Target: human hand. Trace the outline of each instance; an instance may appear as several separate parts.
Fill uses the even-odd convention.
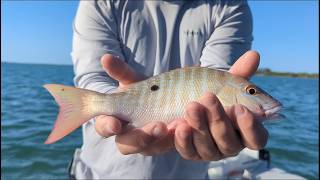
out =
[[[141,128],[134,128],[126,126],[122,121],[112,116],[101,115],[96,117],[95,126],[96,131],[100,135],[107,138],[111,136],[116,135],[116,143],[120,152],[124,154],[143,153],[143,149],[148,147],[149,151],[153,147],[158,147],[158,146],[167,148],[169,147],[173,147],[173,136],[171,135],[170,137],[172,144],[171,146],[167,145],[162,145],[161,143],[168,142],[167,140],[162,140],[158,145],[153,143],[164,137],[168,138],[167,134],[169,133],[167,127],[164,123],[160,122],[152,122]],[[101,59],[101,63],[104,69],[108,74],[111,77],[119,82],[119,89],[127,88],[126,87],[135,82],[140,81],[147,78],[135,72],[125,63],[121,60],[109,54],[105,54]],[[159,148],[155,148],[159,153],[164,151],[163,149]],[[151,144],[155,144],[152,147]],[[150,153],[154,154],[155,152]]]
[[[264,147],[268,138],[268,133],[260,121],[256,120],[253,115],[245,106],[239,105],[234,105],[230,107],[222,107],[222,106],[218,98],[212,93],[207,93],[197,102],[192,102],[187,105],[184,120],[177,123],[174,137],[176,149],[184,159],[195,160],[202,160],[206,161],[213,160],[218,160],[238,154],[244,147],[257,150]],[[239,58],[229,71],[231,73],[245,78],[249,78],[256,72],[259,62],[259,54],[253,51],[249,51]]]

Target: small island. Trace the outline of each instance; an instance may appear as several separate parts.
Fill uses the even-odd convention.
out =
[[[319,78],[319,74],[317,73],[300,73],[284,72],[280,72],[272,71],[271,69],[267,68],[260,68],[256,73],[256,75],[269,76],[277,76],[290,77],[294,77],[311,78]]]

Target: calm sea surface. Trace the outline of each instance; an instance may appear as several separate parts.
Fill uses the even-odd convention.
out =
[[[57,114],[58,109],[52,97],[41,86],[46,83],[57,83],[61,84],[72,85],[73,70],[71,66],[17,64],[1,63],[1,178],[8,179],[66,179],[68,164],[73,154],[74,149],[82,145],[81,128],[62,140],[52,145],[44,145],[43,143],[50,131]],[[309,179],[318,179],[319,175],[319,152],[318,134],[319,132],[319,108],[318,110],[319,98],[318,79],[308,79],[276,77],[255,77],[251,80],[278,99],[284,104],[285,108],[283,113],[287,116],[286,120],[270,123],[266,125],[270,135],[269,141],[266,148],[271,152],[272,165],[280,168],[292,173],[298,174]]]

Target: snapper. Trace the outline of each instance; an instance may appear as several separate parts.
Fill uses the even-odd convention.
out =
[[[284,116],[278,113],[282,107],[281,103],[264,91],[246,79],[232,74],[228,72],[202,67],[187,67],[166,72],[131,85],[127,88],[111,94],[105,94],[79,88],[55,84],[46,84],[44,86],[52,95],[60,107],[59,113],[51,133],[45,142],[47,144],[53,143],[61,139],[73,131],[92,118],[99,115],[111,115],[128,122],[136,127],[140,127],[152,121],[161,121],[168,124],[175,119],[182,117],[184,112],[184,108],[189,102],[198,100],[207,91],[214,93],[219,99],[223,106],[230,106],[236,104],[241,104],[245,106],[254,114],[256,118],[263,120]]]

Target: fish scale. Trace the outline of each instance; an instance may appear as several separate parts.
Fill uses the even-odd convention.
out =
[[[136,112],[140,115],[131,114],[131,120],[135,126],[142,126],[146,122],[144,118],[152,118],[148,115],[154,116],[154,120],[161,119],[166,122],[176,118],[181,117],[183,112],[183,108],[188,102],[196,100],[207,90],[208,85],[207,81],[208,79],[208,71],[198,71],[200,70],[195,68],[185,69],[190,72],[187,73],[183,71],[174,71],[165,75],[160,78],[159,83],[153,79],[148,82],[144,82],[147,84],[154,84],[159,86],[160,90],[155,92],[150,92],[145,95],[146,104],[141,110],[135,106],[126,106],[129,107],[136,107]],[[161,111],[163,113],[155,114],[148,114],[149,112],[143,109],[147,109],[153,112],[157,112]],[[161,94],[162,100],[158,101],[153,99]],[[204,81],[202,81],[206,83],[201,83],[199,76],[200,77],[205,77]],[[180,89],[184,86],[185,90]],[[146,86],[144,84],[141,88]]]
[[[58,116],[54,127],[46,142],[47,143],[52,143],[62,138],[92,118],[99,115],[109,115],[127,121],[136,127],[140,127],[152,121],[161,121],[169,124],[173,119],[179,118],[183,116],[185,106],[192,101],[198,101],[203,94],[207,91],[211,92],[217,95],[222,105],[233,105],[239,103],[245,106],[254,113],[255,116],[264,118],[277,113],[281,107],[281,103],[274,99],[264,91],[246,79],[233,75],[227,72],[201,67],[192,67],[173,70],[130,85],[127,89],[122,89],[118,92],[110,94],[104,94],[88,90],[61,85],[49,84],[44,86],[54,97],[60,108]]]

